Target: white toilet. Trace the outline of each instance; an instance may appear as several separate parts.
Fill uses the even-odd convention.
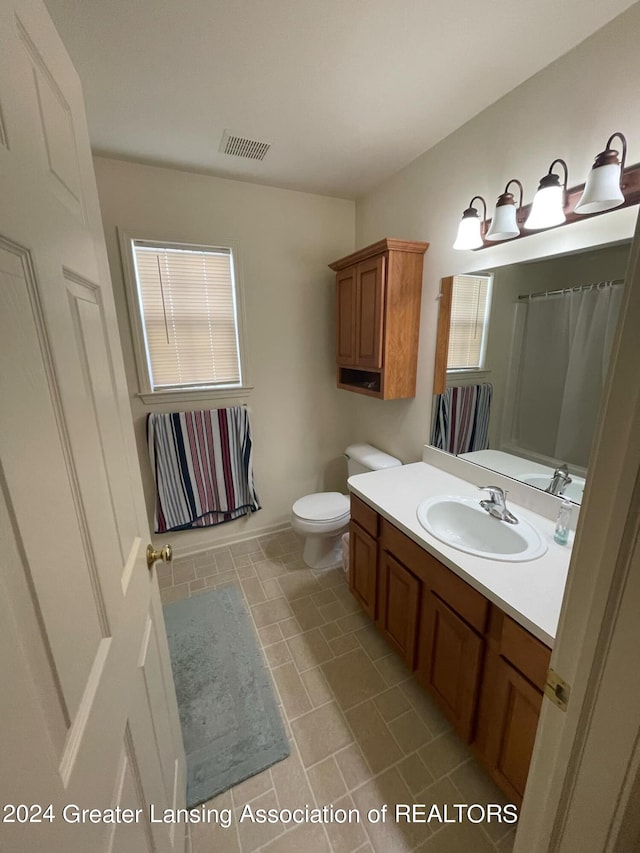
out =
[[[305,537],[303,556],[304,561],[311,569],[326,569],[335,567],[341,563],[341,536],[348,528],[350,513],[350,503],[349,496],[336,492],[323,492],[308,495],[297,500],[292,507],[291,525],[294,531]],[[355,444],[348,447],[345,452],[349,476],[356,474],[402,465],[400,460],[385,453],[368,444]]]

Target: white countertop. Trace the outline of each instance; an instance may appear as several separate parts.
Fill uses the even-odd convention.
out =
[[[549,647],[553,647],[567,575],[571,551],[570,546],[560,546],[552,540],[556,523],[509,501],[509,507],[515,515],[528,521],[535,527],[548,545],[548,550],[541,558],[526,562],[495,561],[468,554],[447,545],[429,534],[418,522],[416,511],[421,500],[438,495],[464,496],[481,499],[476,485],[423,462],[352,476],[348,481],[350,490],[505,612]]]

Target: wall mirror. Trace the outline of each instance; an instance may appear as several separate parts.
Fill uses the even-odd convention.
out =
[[[443,279],[440,300],[431,444],[483,466],[580,504],[624,286],[630,241],[623,241],[581,251]]]

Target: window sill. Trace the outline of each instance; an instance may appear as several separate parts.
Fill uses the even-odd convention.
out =
[[[491,374],[491,370],[483,369],[467,369],[465,370],[448,370],[446,374],[448,383],[453,382],[458,379],[463,379],[487,376]]]
[[[246,385],[239,387],[225,388],[173,390],[149,392],[141,392],[136,395],[147,405],[157,403],[172,403],[214,400],[242,397],[249,397],[255,386]]]

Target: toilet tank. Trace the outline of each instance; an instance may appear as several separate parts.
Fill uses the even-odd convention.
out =
[[[354,444],[346,447],[345,456],[347,461],[349,477],[356,474],[403,465],[400,460],[368,444]]]

